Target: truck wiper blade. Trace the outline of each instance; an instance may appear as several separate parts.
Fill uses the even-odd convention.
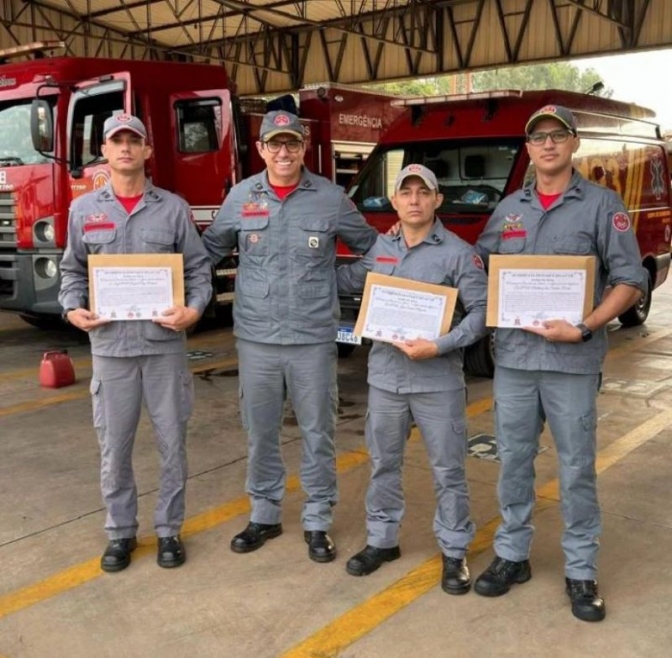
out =
[[[24,165],[24,162],[19,157],[11,156],[0,156],[0,165]]]

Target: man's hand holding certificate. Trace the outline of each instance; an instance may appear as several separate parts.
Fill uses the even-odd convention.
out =
[[[355,334],[375,340],[393,343],[413,359],[429,358],[436,355],[438,351],[433,341],[449,331],[457,299],[458,291],[452,288],[369,272],[367,276],[361,309],[355,328]]]
[[[490,258],[487,321],[488,326],[504,328],[520,328],[542,336],[552,342],[576,342],[582,338],[575,327],[592,311],[595,270],[595,258],[591,256],[509,256],[492,254]]]

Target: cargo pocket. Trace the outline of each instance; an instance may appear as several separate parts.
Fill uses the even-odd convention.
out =
[[[249,431],[249,426],[247,416],[245,409],[244,392],[241,385],[239,388],[239,410],[241,419],[241,423],[243,428],[246,432]]]
[[[189,419],[193,411],[194,401],[194,391],[193,376],[190,371],[186,371],[180,374],[181,383],[180,392],[180,421],[186,423]]]
[[[92,398],[93,426],[97,430],[103,430],[105,426],[105,414],[104,401],[101,388],[102,388],[102,381],[96,377],[92,377],[90,385],[90,391]]]

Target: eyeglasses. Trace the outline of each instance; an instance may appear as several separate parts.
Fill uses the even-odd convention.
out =
[[[282,149],[283,145],[289,153],[294,153],[299,152],[303,145],[303,141],[297,140],[282,141],[270,140],[272,141],[263,142],[270,153],[279,153]]]
[[[544,145],[549,136],[554,144],[565,143],[573,132],[569,130],[555,130],[550,132],[536,132],[528,135],[527,140],[530,144],[537,145]]]

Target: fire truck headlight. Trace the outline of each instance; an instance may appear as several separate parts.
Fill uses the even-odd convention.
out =
[[[43,279],[52,279],[56,277],[58,273],[58,269],[55,261],[50,258],[40,258],[36,260],[34,265],[36,274]]]
[[[40,242],[44,242],[53,243],[55,236],[55,230],[53,225],[49,222],[43,221],[35,225],[35,236]]]

